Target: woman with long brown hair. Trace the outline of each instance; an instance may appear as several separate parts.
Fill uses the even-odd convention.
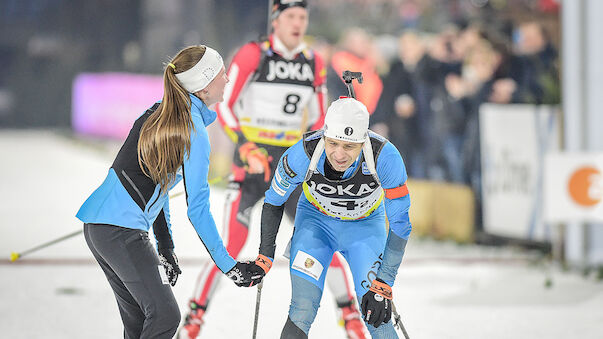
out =
[[[223,100],[224,89],[228,80],[220,54],[208,46],[191,46],[180,51],[164,69],[164,94],[162,100],[156,103],[137,119],[103,182],[91,195],[76,214],[84,223],[84,232],[87,244],[104,272],[115,294],[124,326],[124,338],[172,338],[180,322],[180,312],[170,286],[175,284],[180,272],[170,231],[168,191],[183,179],[188,207],[188,217],[216,265],[239,286],[252,286],[259,282],[261,269],[254,262],[238,262],[226,251],[209,209],[209,186],[207,181],[210,147],[206,126],[216,120],[216,113],[207,107]],[[152,225],[157,241],[157,251],[149,241],[148,230]]]

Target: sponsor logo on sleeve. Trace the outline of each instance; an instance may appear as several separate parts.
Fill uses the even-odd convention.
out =
[[[297,174],[292,170],[288,164],[288,155],[285,155],[282,160],[282,165],[285,172],[290,178],[294,178]]]
[[[283,196],[287,193],[286,192],[284,189],[280,188],[276,182],[276,180],[273,180],[271,186],[271,187],[278,195]]]
[[[289,181],[281,176],[280,171],[276,171],[275,174],[275,181],[281,186],[285,189],[287,189],[291,186],[290,185]]]
[[[323,265],[315,258],[307,253],[302,251],[298,251],[292,264],[292,268],[308,275],[318,281],[323,271]]]

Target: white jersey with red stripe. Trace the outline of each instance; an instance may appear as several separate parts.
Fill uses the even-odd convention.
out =
[[[262,42],[252,42],[245,45],[235,54],[228,70],[229,81],[225,91],[224,101],[217,106],[218,117],[227,132],[241,131],[248,140],[258,143],[286,147],[295,144],[306,129],[319,129],[324,123],[326,90],[326,70],[321,57],[303,44],[291,51],[286,49],[276,36],[271,36],[269,40]]]

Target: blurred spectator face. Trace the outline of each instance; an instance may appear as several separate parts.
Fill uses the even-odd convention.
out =
[[[481,40],[468,54],[463,65],[461,77],[453,74],[448,75],[445,79],[445,85],[447,90],[450,95],[456,98],[460,98],[464,96],[473,94],[486,82],[491,80],[501,61],[501,57],[499,53],[494,50],[486,40]],[[505,91],[508,87],[501,88],[501,98],[507,96]]]
[[[481,35],[480,30],[477,26],[470,26],[462,31],[456,44],[460,54],[464,56],[472,49],[477,45],[481,39]]]
[[[539,23],[533,22],[523,24],[518,28],[517,33],[516,43],[517,53],[525,55],[529,55],[537,53],[544,49],[546,44],[546,40],[542,28]]]
[[[471,26],[467,28],[462,32],[461,36],[461,40],[463,40],[466,46],[470,48],[476,45],[477,45],[481,38],[481,34],[479,28],[475,26]]]
[[[404,65],[408,67],[412,67],[416,65],[424,55],[424,48],[422,43],[418,35],[414,33],[409,32],[402,35],[399,40],[399,55]]]
[[[357,28],[351,28],[345,32],[342,41],[342,48],[361,58],[365,58],[369,56],[373,51],[373,46],[371,38],[363,29]]]
[[[409,118],[414,114],[415,110],[415,106],[413,98],[409,94],[404,94],[397,97],[394,104],[395,111],[398,116],[404,118]]]
[[[467,61],[463,68],[463,78],[475,83],[482,83],[490,80],[500,63],[501,59],[500,54],[493,49],[487,41],[483,40],[468,54]]]
[[[328,63],[330,62],[333,52],[333,46],[329,43],[327,41],[318,39],[314,41],[311,45],[312,49],[318,54]]]
[[[429,53],[433,58],[442,62],[451,62],[459,59],[459,56],[455,42],[456,38],[449,33],[445,32],[438,35],[432,42],[430,46]]]
[[[513,93],[517,90],[517,85],[514,80],[509,78],[500,79],[495,81],[492,87],[492,91],[488,100],[491,102],[502,104],[510,103],[512,99]]]
[[[301,7],[292,7],[283,11],[277,18],[273,20],[272,24],[274,31],[274,33],[284,44],[289,50],[296,48],[302,41],[306,32],[308,24],[308,13],[306,9]]]

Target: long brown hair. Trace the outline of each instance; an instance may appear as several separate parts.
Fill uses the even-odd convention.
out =
[[[191,46],[180,51],[165,68],[163,77],[164,83],[164,93],[162,101],[158,108],[144,123],[141,129],[137,148],[139,165],[145,175],[151,178],[155,183],[160,184],[161,192],[166,192],[175,179],[176,173],[183,163],[185,154],[189,154],[191,133],[194,128],[191,115],[191,104],[188,91],[183,88],[176,78],[175,74],[186,71],[194,66],[205,53],[205,46]]]

